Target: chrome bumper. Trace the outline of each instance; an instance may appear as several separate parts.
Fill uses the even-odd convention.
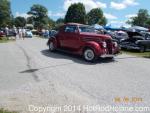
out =
[[[104,58],[108,58],[115,57],[117,55],[109,54],[104,54],[99,57]]]

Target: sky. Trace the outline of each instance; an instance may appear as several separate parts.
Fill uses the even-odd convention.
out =
[[[104,14],[108,21],[108,24],[115,24],[116,26],[120,26],[125,25],[125,22],[131,17],[136,16],[139,9],[143,8],[148,10],[150,14],[150,6],[149,8],[150,1],[148,0],[11,0],[11,6],[12,12],[15,17],[20,16],[26,17],[27,19],[28,15],[26,14],[30,9],[30,7],[34,4],[40,4],[44,6],[48,9],[48,13],[49,17],[55,20],[56,20],[61,17],[63,18],[65,15],[68,8],[71,4],[80,2],[84,4],[86,9],[86,12],[89,12],[91,9],[96,8],[100,8],[103,10]]]

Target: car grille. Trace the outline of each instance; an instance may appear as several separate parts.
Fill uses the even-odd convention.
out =
[[[112,40],[111,39],[107,39],[106,41],[105,39],[107,46],[108,54],[113,54],[113,47]]]

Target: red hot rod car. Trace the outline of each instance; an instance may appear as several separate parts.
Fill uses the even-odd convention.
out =
[[[50,51],[60,50],[64,50],[71,53],[79,55],[82,55],[86,61],[94,61],[96,58],[101,57],[106,57],[113,58],[114,56],[114,55],[118,54],[120,50],[118,45],[117,42],[113,41],[111,37],[107,35],[97,34],[94,29],[87,25],[85,25],[74,23],[69,23],[60,27],[59,31],[58,32],[55,36],[50,37],[47,43],[48,46]]]

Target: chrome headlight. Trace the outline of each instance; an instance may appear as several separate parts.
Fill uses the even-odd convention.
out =
[[[118,47],[118,43],[116,42],[114,42],[114,46],[117,47]]]
[[[107,46],[106,42],[102,42],[102,45],[105,49]]]

